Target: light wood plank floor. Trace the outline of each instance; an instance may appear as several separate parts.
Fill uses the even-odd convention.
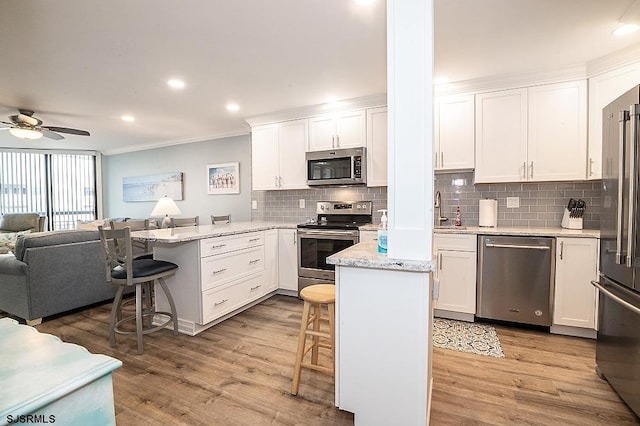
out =
[[[116,417],[119,425],[352,425],[354,416],[333,407],[333,379],[321,373],[303,370],[299,394],[296,398],[289,394],[302,302],[292,297],[276,296],[194,337],[182,335],[175,337],[168,329],[145,337],[145,355],[137,356],[134,337],[118,336],[118,346],[113,350],[108,345],[107,326],[110,305],[105,305],[47,321],[36,327],[41,331],[59,336],[62,340],[82,345],[92,352],[106,354],[122,360],[125,365],[114,373],[114,384]],[[619,399],[612,389],[594,373],[594,341],[553,335],[540,332],[497,326],[506,358],[500,359],[434,348],[433,363],[434,386],[431,419],[431,425],[639,425],[640,421]]]

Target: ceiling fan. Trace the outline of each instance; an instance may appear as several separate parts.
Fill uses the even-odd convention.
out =
[[[33,116],[34,112],[29,110],[20,109],[18,114],[9,116],[10,122],[0,121],[3,124],[9,125],[9,127],[0,127],[0,130],[8,129],[11,134],[19,138],[32,140],[39,139],[43,136],[51,139],[58,140],[64,139],[64,136],[58,133],[63,133],[84,136],[91,136],[88,131],[64,127],[46,126],[42,126],[43,121]]]

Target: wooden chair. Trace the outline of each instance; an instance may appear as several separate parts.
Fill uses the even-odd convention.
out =
[[[171,218],[170,228],[186,227],[193,226],[198,226],[199,224],[199,216],[194,216],[196,217],[186,218]]]
[[[214,225],[217,223],[224,223],[229,224],[230,222],[230,214],[225,214],[227,215],[211,215],[211,224]]]
[[[174,335],[178,334],[178,319],[174,301],[166,284],[164,278],[174,274],[179,265],[173,263],[145,258],[136,260],[133,255],[132,244],[129,226],[122,229],[105,229],[100,225],[99,233],[106,258],[106,264],[108,280],[119,286],[115,296],[111,312],[109,328],[110,346],[116,347],[115,334],[136,335],[137,339],[138,354],[143,354],[143,335],[158,331],[173,322]],[[153,302],[150,297],[143,297],[143,288],[147,283],[157,283],[162,289],[169,303],[171,312],[156,311]],[[135,285],[135,314],[120,319],[123,294],[126,288]],[[167,318],[160,324],[153,328],[151,320],[157,315],[163,315]],[[121,326],[125,323],[135,321],[135,331],[124,330]],[[146,327],[142,319],[148,319]]]
[[[298,345],[291,391],[291,395],[297,395],[300,381],[301,368],[307,368],[333,375],[335,366],[335,284],[317,284],[306,287],[299,293],[304,302]],[[322,366],[318,364],[318,352],[319,348],[331,349],[331,367]],[[326,305],[328,313],[328,332],[321,331],[320,323],[322,319],[322,305]],[[304,362],[305,355],[311,351],[311,362]],[[311,343],[307,348],[307,336],[311,336]],[[324,342],[320,341],[320,337],[326,340]]]

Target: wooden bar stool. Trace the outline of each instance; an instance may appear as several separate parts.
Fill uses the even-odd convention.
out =
[[[303,367],[327,373],[333,375],[335,366],[335,284],[319,284],[306,287],[299,293],[304,302],[298,345],[291,391],[291,395],[297,395],[300,381],[301,368]],[[331,368],[318,365],[318,348],[331,349]],[[322,305],[327,305],[329,328],[328,332],[320,332],[320,321],[326,319],[321,317],[321,311]],[[303,362],[306,354],[311,351],[311,362]],[[307,348],[307,336],[311,336],[311,343]],[[328,343],[319,339],[327,339]]]

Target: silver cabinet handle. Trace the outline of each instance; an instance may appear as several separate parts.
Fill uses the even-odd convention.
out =
[[[335,135],[332,135],[332,148],[335,148]]]
[[[262,288],[262,285],[258,285],[254,287],[252,287],[251,286],[250,291],[254,291],[260,288],[261,286]]]
[[[337,135],[335,136],[336,142],[336,148],[339,148],[340,146],[340,144],[339,135]]]
[[[530,174],[529,179],[533,179],[534,174],[533,171],[534,166],[534,162],[532,161],[530,165]]]
[[[278,176],[274,176],[275,180],[274,186],[277,187],[278,187]]]
[[[211,246],[211,249],[215,249],[224,247],[227,245],[225,244],[215,245],[215,244]]]
[[[636,146],[638,135],[638,125],[640,114],[640,104],[635,104],[631,106],[630,113],[629,164],[629,199],[627,243],[627,254],[626,263],[627,267],[631,268],[635,266],[636,252],[636,240],[635,238],[637,226],[636,213],[636,205],[638,189],[636,184],[637,158]]]
[[[297,231],[294,231],[293,236],[293,244],[296,245],[297,245]]]
[[[215,302],[214,305],[214,307],[216,307],[225,303],[229,301],[229,299],[223,299],[223,300],[219,302]]]
[[[260,259],[252,259],[254,260],[250,260],[249,263],[250,265],[253,264],[260,262]]]
[[[624,177],[625,175],[624,168],[626,137],[626,123],[629,119],[629,111],[624,110],[619,112],[619,135],[618,182],[617,207],[616,228],[616,264],[625,264],[625,256],[622,250],[622,240],[624,213],[622,208],[623,204],[623,197],[624,193],[623,188]]]
[[[523,180],[526,180],[526,168],[527,170],[526,166],[526,162],[523,162],[522,170],[522,174]]]
[[[218,270],[212,271],[212,275],[215,275],[226,271],[227,269],[228,268],[223,268]]]
[[[253,242],[261,240],[260,239],[260,237],[255,238],[249,239],[249,242]]]
[[[504,248],[523,249],[544,250],[550,250],[550,246],[536,246],[526,245],[504,244],[500,244],[489,243],[485,244],[486,247],[497,248]]]
[[[601,292],[608,297],[635,313],[640,315],[640,309],[612,293],[608,290],[604,288],[601,284],[596,281],[591,281],[591,284],[597,288]]]
[[[279,176],[278,180],[279,184],[279,187],[282,187],[282,176]]]
[[[563,260],[563,252],[564,242],[561,242],[560,245],[560,256],[559,254],[560,260]]]
[[[436,150],[435,155],[435,168],[438,169],[438,162],[439,154]]]
[[[593,158],[590,158],[589,161],[589,176],[593,176],[593,166],[594,162]]]
[[[444,154],[442,150],[440,153],[441,162],[440,160],[440,167],[443,168],[444,168]]]
[[[442,253],[438,253],[438,270],[442,270]]]

